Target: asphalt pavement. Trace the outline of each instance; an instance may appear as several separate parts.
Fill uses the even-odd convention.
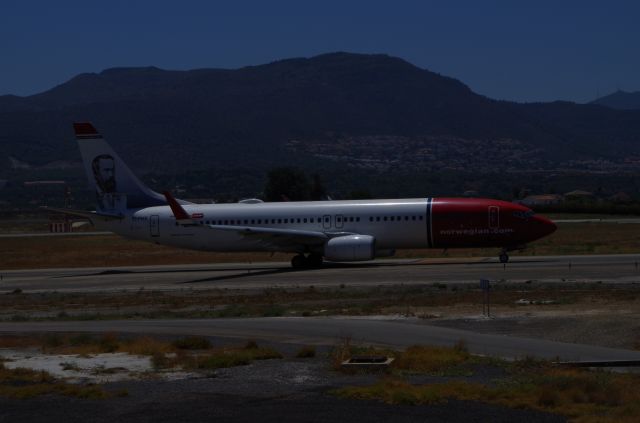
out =
[[[349,264],[327,264],[319,269],[293,270],[288,263],[247,263],[184,265],[46,269],[0,271],[0,294],[19,289],[25,292],[57,291],[62,292],[84,292],[149,289],[158,290],[207,289],[262,289],[268,287],[327,287],[344,285],[349,287],[407,284],[456,283],[478,283],[480,279],[488,279],[492,281],[585,282],[629,283],[640,282],[640,254],[621,255],[537,256],[512,257],[510,263],[502,264],[494,257],[483,258],[403,260],[381,260]]]
[[[472,331],[433,326],[417,319],[397,320],[387,320],[368,318],[330,317],[314,318],[294,317],[275,318],[195,319],[167,320],[163,319],[141,320],[34,322],[0,322],[0,333],[51,332],[109,332],[183,336],[192,335],[264,340],[305,345],[336,345],[347,339],[354,342],[401,348],[417,344],[443,346],[451,346],[463,340],[470,352],[510,359],[532,357],[570,361],[629,360],[640,360],[640,351],[628,350],[527,338],[479,333]]]

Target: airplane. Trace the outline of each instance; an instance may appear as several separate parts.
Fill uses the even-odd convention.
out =
[[[234,204],[196,204],[174,198],[169,192],[157,193],[143,184],[89,122],[73,124],[89,183],[96,196],[96,211],[47,208],[51,210],[88,218],[96,227],[129,238],[149,241],[159,244],[189,249],[224,252],[281,252],[294,254],[290,264],[295,268],[311,268],[321,266],[324,260],[335,262],[366,261],[393,255],[397,249],[449,248],[500,248],[499,261],[505,263],[509,260],[508,252],[525,248],[526,244],[549,235],[556,230],[556,224],[521,205],[500,200],[477,198],[435,198],[286,202],[267,203],[257,199],[244,200]]]

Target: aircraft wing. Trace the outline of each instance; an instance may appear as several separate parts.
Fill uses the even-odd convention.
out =
[[[234,232],[245,237],[255,239],[260,241],[267,245],[280,247],[285,246],[313,246],[322,245],[332,238],[337,236],[352,235],[352,233],[340,232],[334,232],[328,233],[315,231],[311,231],[292,229],[285,229],[245,226],[215,225],[202,225],[203,227],[215,230]]]
[[[42,209],[51,212],[61,213],[74,216],[82,217],[86,218],[90,220],[96,219],[109,220],[118,220],[123,219],[123,216],[119,215],[103,213],[92,211],[79,210],[64,208],[57,208],[44,206],[40,208]]]
[[[330,239],[334,237],[354,234],[343,232],[331,232],[311,231],[295,229],[285,229],[250,226],[218,225],[209,225],[197,223],[197,219],[192,218],[169,192],[165,190],[164,194],[169,205],[178,223],[187,226],[206,228],[216,231],[234,232],[239,235],[257,240],[268,246],[279,247],[301,247],[322,245]]]

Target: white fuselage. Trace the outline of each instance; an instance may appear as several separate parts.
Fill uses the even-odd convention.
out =
[[[372,235],[376,240],[376,249],[381,251],[399,248],[427,248],[427,198],[419,199],[336,201],[292,202],[247,204],[240,203],[201,205],[184,205],[185,211],[195,217],[194,221],[204,226],[187,226],[178,224],[169,206],[160,206],[131,210],[122,220],[97,223],[100,227],[126,237],[151,241],[160,244],[192,249],[211,251],[276,251],[301,252],[298,247],[292,245],[290,249],[281,247],[275,248],[257,240],[235,232],[210,230],[207,225],[220,225],[303,230],[330,233],[351,233]]]

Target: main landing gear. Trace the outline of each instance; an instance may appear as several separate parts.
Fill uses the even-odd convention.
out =
[[[303,254],[299,254],[293,257],[291,261],[292,267],[296,269],[309,268],[316,268],[321,267],[323,262],[323,258],[321,255],[312,253],[305,257]]]
[[[511,246],[507,247],[503,247],[499,256],[499,261],[504,264],[508,262],[509,262],[509,257],[508,252],[513,251],[522,251],[526,249],[526,244],[522,244],[520,245]]]

